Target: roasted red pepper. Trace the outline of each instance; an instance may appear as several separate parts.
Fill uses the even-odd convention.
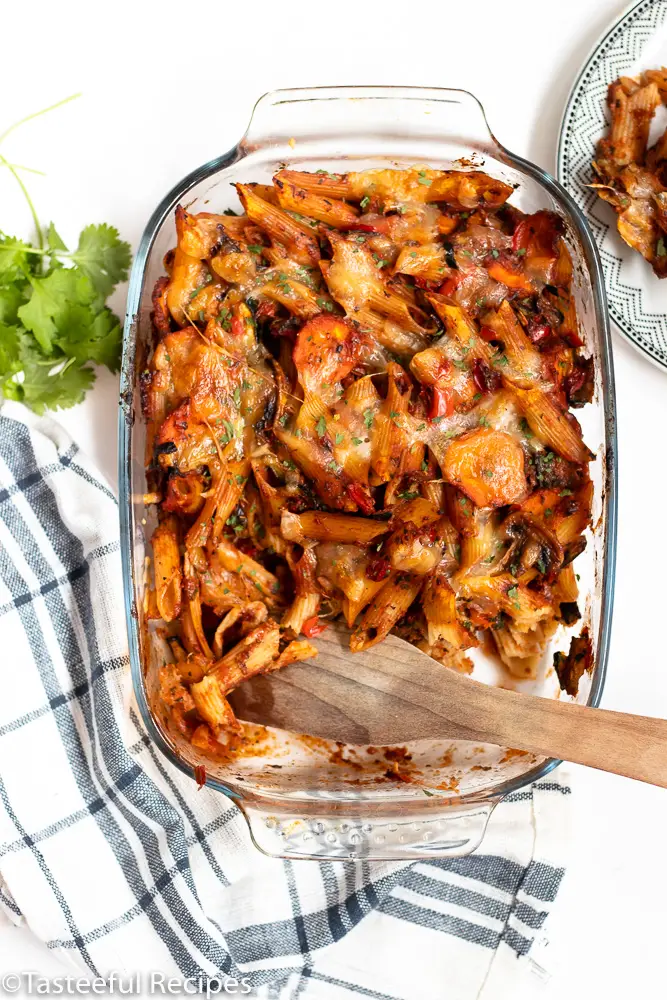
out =
[[[391,567],[388,558],[381,556],[375,556],[370,560],[366,569],[366,576],[375,582],[379,582],[385,580],[390,574]]]
[[[317,616],[315,616],[308,619],[303,623],[301,631],[307,638],[313,638],[317,636],[327,629],[329,623],[321,622]]]
[[[529,337],[534,344],[539,345],[544,343],[551,337],[553,332],[551,327],[546,323],[542,323],[531,321],[528,326],[527,332]]]
[[[448,297],[450,297],[454,294],[459,282],[458,274],[446,279],[438,289],[438,293]]]
[[[375,508],[373,499],[365,488],[361,485],[357,483],[350,483],[347,488],[348,495],[357,505],[363,513],[369,514],[374,512]]]
[[[434,386],[432,392],[431,403],[428,416],[430,420],[450,416],[454,413],[454,406],[451,391],[447,389]]]
[[[521,249],[527,249],[531,235],[531,227],[528,220],[523,220],[519,222],[514,231],[512,239],[512,250],[515,252]]]
[[[242,320],[238,315],[234,315],[231,320],[231,331],[233,336],[238,337],[242,337],[245,331],[244,328],[244,324]]]
[[[490,277],[509,288],[529,292],[534,291],[532,284],[525,275],[513,271],[499,261],[494,261],[487,269]]]

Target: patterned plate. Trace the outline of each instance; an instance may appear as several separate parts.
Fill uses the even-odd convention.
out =
[[[622,75],[635,76],[643,70],[667,65],[667,0],[641,0],[610,28],[594,49],[574,85],[567,104],[561,129],[558,152],[557,176],[587,217],[599,247],[605,279],[610,315],[618,329],[635,347],[656,364],[667,369],[667,279],[658,279],[648,264],[622,241],[617,231],[614,210],[587,187],[591,180],[591,162],[598,139],[605,133],[608,122],[606,95],[608,85]],[[667,108],[659,108],[655,116],[650,137],[651,144],[667,128]]]

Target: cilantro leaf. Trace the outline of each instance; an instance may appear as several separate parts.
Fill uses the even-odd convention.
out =
[[[96,378],[93,370],[76,363],[66,362],[63,368],[57,359],[45,359],[35,346],[33,339],[23,334],[20,347],[20,358],[22,373],[20,380],[13,382],[19,393],[12,398],[18,398],[39,413],[43,412],[45,408],[67,408],[81,402]]]
[[[53,349],[53,342],[64,313],[73,303],[85,306],[91,304],[95,298],[95,291],[87,277],[74,268],[58,268],[42,278],[32,278],[30,282],[32,289],[29,301],[18,309],[18,317],[26,328],[32,332],[45,354],[50,354]]]
[[[18,327],[0,323],[0,379],[4,379],[12,375],[20,369],[20,333]]]
[[[18,283],[12,284],[5,287],[0,286],[0,324],[4,324],[11,325],[17,322],[19,308],[25,301],[24,289],[28,283],[26,281],[25,285]]]
[[[5,235],[0,232],[0,280],[4,285],[22,278],[30,270],[31,264],[29,251],[32,247],[22,241]]]
[[[105,300],[119,282],[127,279],[131,257],[129,245],[120,239],[117,229],[105,224],[88,226],[81,232],[77,250],[71,254],[71,259],[90,280],[101,299]]]
[[[51,222],[47,232],[47,241],[48,249],[55,253],[59,251],[68,252],[68,248],[56,230],[53,222]]]
[[[122,331],[117,317],[107,308],[96,314],[88,307],[73,305],[62,318],[56,343],[66,355],[83,363],[89,361],[106,366],[113,372],[119,371],[119,361],[122,342]]]
[[[41,226],[33,203],[25,186],[12,166],[6,163],[19,183],[32,215],[37,238],[35,246],[0,231],[0,395],[23,402],[40,412],[49,407],[69,407],[81,401],[96,377],[89,362],[105,365],[113,371],[118,371],[122,336],[120,322],[104,303],[116,284],[126,278],[130,262],[130,246],[120,239],[117,229],[107,225],[90,225],[81,232],[76,250],[71,253],[52,222],[46,230]],[[70,97],[16,123],[30,120],[69,101]],[[17,126],[11,126],[2,133],[4,137]],[[228,435],[233,437],[233,426],[228,424]]]
[[[45,409],[68,408],[82,401],[95,380],[95,372],[90,368],[75,364],[66,367],[63,371],[52,374],[45,365],[24,366],[24,379],[20,386],[22,393],[22,401],[39,413],[43,413]]]

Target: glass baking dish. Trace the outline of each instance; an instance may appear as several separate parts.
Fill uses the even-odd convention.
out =
[[[150,631],[144,624],[147,543],[155,523],[151,508],[145,508],[145,429],[140,407],[139,378],[152,349],[151,289],[163,272],[162,256],[175,244],[174,207],[181,202],[193,211],[217,211],[238,206],[232,181],[268,182],[281,164],[300,169],[356,170],[384,165],[427,164],[435,168],[481,168],[517,187],[512,201],[526,211],[549,208],[563,216],[574,267],[577,304],[585,344],[596,360],[595,402],[579,411],[585,439],[597,456],[591,468],[595,485],[594,527],[577,569],[594,651],[594,670],[580,687],[578,700],[596,706],[604,683],[612,613],[616,530],[616,447],[613,367],[603,281],[597,250],[583,216],[565,190],[544,170],[504,149],[491,133],[481,104],[466,91],[409,87],[345,87],[275,91],[258,100],[247,131],[237,146],[184,178],[161,202],[148,222],[132,270],[125,327],[119,430],[120,518],[126,612],[134,689],[141,714],[152,739],[171,762],[192,776],[195,765],[205,763],[208,785],[231,797],[246,817],[254,843],[267,854],[294,858],[337,859],[419,858],[467,854],[479,846],[492,810],[503,796],[547,774],[560,762],[487,745],[432,741],[410,744],[401,782],[387,775],[387,759],[381,750],[335,747],[278,731],[257,730],[257,739],[244,754],[225,764],[203,759],[153,711],[156,668],[167,653],[158,631]],[[566,649],[570,639],[561,632],[555,636],[538,681],[515,683],[517,687],[551,697],[559,695],[551,661],[554,648]]]

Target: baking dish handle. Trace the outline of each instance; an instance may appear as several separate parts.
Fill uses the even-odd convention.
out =
[[[244,154],[267,147],[282,147],[286,158],[292,161],[299,156],[299,142],[311,144],[325,143],[330,154],[332,138],[341,137],[341,155],[354,157],[356,138],[365,147],[370,131],[376,140],[386,138],[390,148],[406,142],[414,146],[415,140],[441,140],[445,135],[449,144],[464,144],[472,151],[482,152],[498,148],[489,128],[483,107],[474,95],[462,90],[439,88],[370,86],[366,87],[327,87],[281,90],[267,93],[257,102],[241,146]]]
[[[411,861],[436,857],[455,857],[469,854],[480,845],[493,810],[502,797],[491,797],[477,803],[448,805],[446,800],[430,802],[426,808],[415,813],[406,809],[404,813],[366,820],[358,815],[346,814],[345,803],[326,803],[330,810],[321,815],[315,808],[300,816],[296,811],[286,811],[241,801],[237,802],[247,821],[253,843],[267,856],[295,859],[332,860],[400,860]],[[321,800],[318,806],[326,808]]]

